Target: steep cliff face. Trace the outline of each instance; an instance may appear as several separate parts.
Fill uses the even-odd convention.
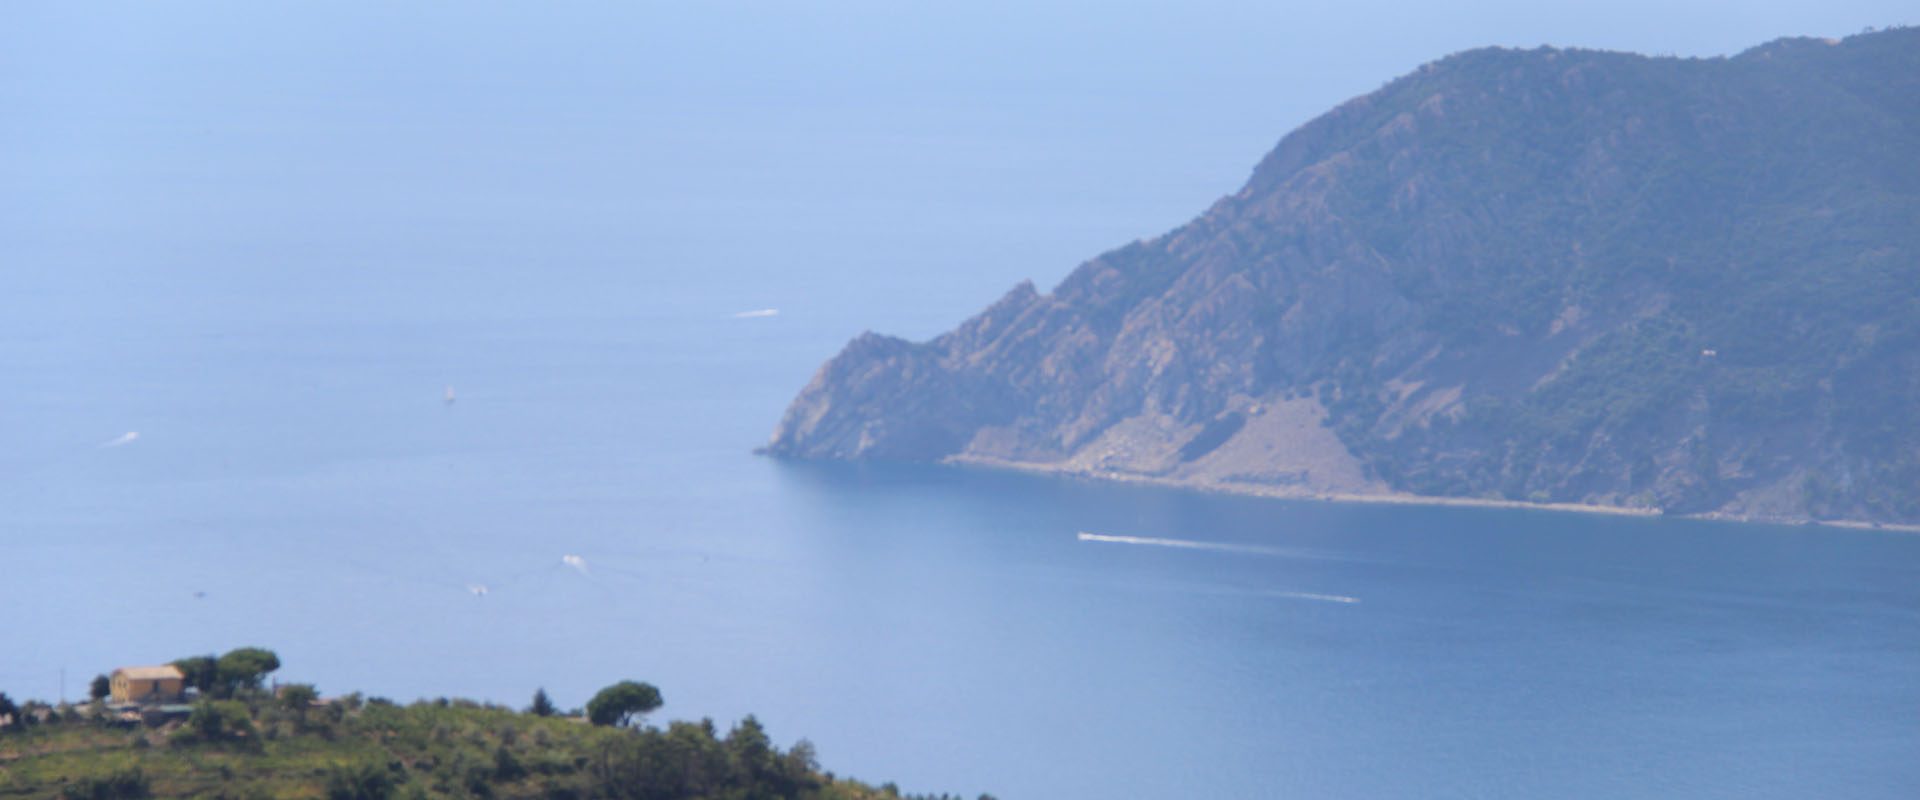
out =
[[[1603,52],[1481,50],[1450,57],[1345,104],[1284,138],[1241,190],[1175,231],[1114,250],[1081,266],[1048,295],[1024,284],[956,330],[924,344],[865,334],[825,366],[789,409],[767,450],[801,458],[971,461],[1294,493],[1410,494],[1599,504],[1770,517],[1920,521],[1920,89],[1920,31],[1896,30],[1837,41],[1781,40],[1728,59],[1672,60]]]

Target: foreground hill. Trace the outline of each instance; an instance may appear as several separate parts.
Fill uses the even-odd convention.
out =
[[[1506,499],[1760,518],[1920,522],[1920,30],[1900,29],[1834,40],[1783,39],[1725,59],[1672,59],[1593,51],[1483,49],[1445,58],[1336,109],[1285,137],[1241,189],[1175,231],[1109,252],[1079,267],[1048,295],[1026,283],[957,329],[924,344],[865,333],[824,366],[789,408],[766,450],[782,457],[972,462],[1278,494]]]
[[[788,798],[792,800],[878,800],[902,796],[892,786],[874,788],[821,772],[805,742],[785,751],[775,747],[751,716],[724,732],[709,722],[673,722],[664,729],[637,730],[589,725],[581,719],[537,715],[463,701],[424,702],[406,706],[352,698],[296,710],[261,695],[245,701],[201,703],[190,720],[154,727],[108,724],[79,708],[34,725],[0,725],[0,798],[325,798],[343,800],[402,798],[629,798],[653,800],[697,800],[703,798]]]

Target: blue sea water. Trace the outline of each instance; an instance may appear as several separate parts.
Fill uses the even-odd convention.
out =
[[[928,467],[785,464],[749,454],[792,381],[767,378],[812,355],[800,315],[747,320],[709,312],[502,323],[260,322],[242,328],[9,339],[4,397],[11,443],[1,498],[0,689],[46,699],[112,667],[259,643],[282,654],[285,678],[397,698],[467,696],[521,704],[540,686],[569,706],[623,677],[662,685],[668,718],[760,716],[782,740],[809,737],[832,769],[925,790],[997,793],[1000,797],[1473,796],[1904,797],[1920,782],[1920,536],[1543,513],[1281,502]],[[1080,540],[1081,532],[1244,546],[1217,550]],[[102,448],[126,428],[139,439]]]
[[[1175,225],[1231,189],[1285,128],[1448,47],[1356,49],[1337,76],[1275,91],[1271,103],[1245,102],[1253,83],[1205,93],[1261,58],[1205,27],[1117,23],[1038,62],[1048,37],[1006,38],[985,23],[864,30],[819,20],[532,17],[233,8],[193,13],[18,5],[1,33],[0,90],[12,110],[0,134],[0,692],[51,700],[112,667],[257,644],[280,652],[284,679],[402,699],[459,695],[522,705],[542,686],[567,707],[623,677],[661,685],[667,718],[759,716],[781,742],[810,738],[828,769],[918,790],[1020,797],[1913,797],[1920,781],[1920,538],[1906,534],[1521,512],[1284,502],[931,467],[791,464],[750,455],[814,367],[864,327],[925,338],[1026,278],[1052,282],[1081,257]],[[1150,69],[1134,58],[1170,32],[1193,58]],[[1222,545],[1204,548],[1082,539],[1081,533]]]

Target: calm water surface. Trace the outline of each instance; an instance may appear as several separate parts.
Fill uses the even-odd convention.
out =
[[[604,683],[635,676],[663,686],[670,717],[759,715],[781,738],[810,737],[832,769],[924,790],[994,792],[1004,797],[1487,796],[1905,797],[1920,778],[1920,536],[1535,513],[1278,502],[935,468],[785,464],[748,455],[788,387],[763,378],[809,339],[802,321],[667,314],[499,325],[304,324],[12,342],[6,349],[10,421],[0,547],[9,578],[0,584],[0,687],[47,698],[115,665],[260,643],[283,654],[284,678],[405,699],[453,694],[523,704],[537,686],[576,706]],[[1236,544],[1239,549],[1199,549],[1078,540],[1078,532]],[[114,448],[106,419],[142,434]],[[443,402],[443,375],[459,376],[456,403]],[[121,375],[126,391],[103,391],[99,374]],[[586,560],[585,575],[560,563],[568,553]]]

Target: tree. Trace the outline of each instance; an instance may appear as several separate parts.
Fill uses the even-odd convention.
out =
[[[203,694],[210,694],[215,691],[217,680],[217,659],[213,654],[194,656],[175,660],[171,665],[180,670],[184,677],[184,686],[198,690]]]
[[[24,720],[20,708],[4,692],[0,692],[0,718],[15,727],[23,727]]]
[[[198,741],[210,743],[254,739],[256,731],[247,707],[238,701],[201,701],[195,705],[185,725],[176,735],[186,741]]]
[[[725,745],[743,767],[757,778],[773,771],[775,750],[763,727],[753,715],[747,715],[726,736]]]
[[[595,725],[627,727],[639,723],[647,714],[663,706],[663,699],[657,688],[648,683],[631,681],[622,681],[599,691],[588,703],[587,711],[590,722]]]
[[[494,763],[493,780],[501,782],[511,782],[519,780],[527,775],[527,770],[513,754],[511,750],[503,743],[496,748],[494,755]]]
[[[302,713],[310,707],[319,697],[316,687],[311,684],[297,683],[289,683],[281,686],[279,690],[279,698],[283,707],[289,710]]]
[[[553,716],[556,712],[556,708],[542,687],[536,691],[529,709],[529,713],[543,717]]]
[[[299,727],[304,729],[309,710],[319,696],[316,688],[311,684],[294,683],[280,686],[278,700],[283,708],[294,713]]]
[[[89,688],[90,699],[97,701],[106,700],[111,694],[111,681],[107,675],[97,675],[91,682]]]
[[[221,656],[216,663],[216,690],[224,697],[230,697],[242,690],[259,688],[266,675],[278,669],[282,665],[274,651],[253,647],[236,648]]]

